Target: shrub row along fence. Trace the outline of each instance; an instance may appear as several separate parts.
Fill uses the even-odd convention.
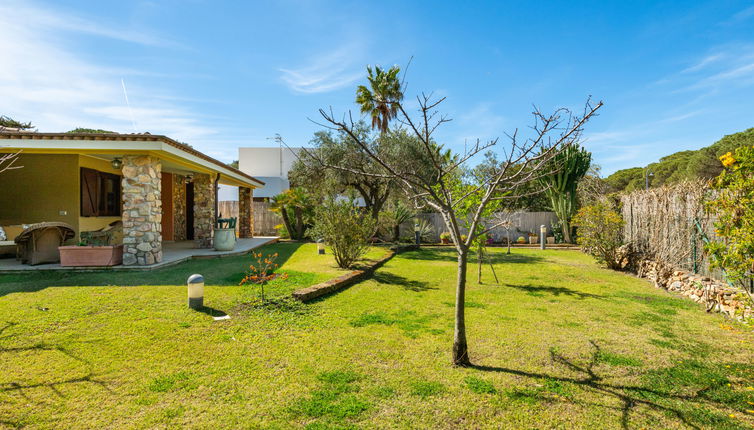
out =
[[[514,241],[518,236],[525,236],[529,233],[539,234],[541,224],[545,225],[550,236],[552,235],[552,227],[557,221],[557,216],[552,212],[519,212],[512,219],[511,237]],[[277,234],[275,226],[283,223],[282,217],[270,210],[270,203],[254,201],[252,205],[254,220],[254,231],[256,235],[268,236]],[[433,242],[439,242],[441,233],[447,229],[440,213],[424,213],[417,216],[432,225],[432,231],[429,236],[429,240]],[[219,206],[219,212],[224,217],[238,217],[238,201],[220,201]],[[407,237],[413,241],[414,231],[414,223],[413,219],[402,224],[400,228],[401,237]],[[507,235],[504,228],[496,228],[490,232],[494,240],[500,241]],[[494,219],[490,219],[487,223],[488,226],[494,225]],[[462,231],[463,235],[468,232]]]
[[[532,233],[539,235],[541,225],[546,225],[548,237],[553,235],[553,224],[557,223],[557,217],[554,212],[518,212],[512,217],[511,240],[515,240],[521,236],[527,237],[528,233]],[[429,236],[430,242],[440,242],[439,235],[447,229],[440,213],[424,213],[418,215],[418,218],[427,222],[432,226],[432,231]],[[400,231],[401,237],[409,237],[413,241],[414,231],[414,221],[413,219],[404,223],[400,227]],[[490,231],[491,237],[497,242],[502,241],[506,236],[505,228],[499,227]],[[484,223],[488,227],[494,226],[496,222],[493,216]],[[468,230],[462,229],[462,234],[467,234]]]

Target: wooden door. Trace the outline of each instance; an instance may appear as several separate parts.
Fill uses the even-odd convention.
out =
[[[161,182],[162,215],[162,234],[163,240],[168,241],[174,240],[174,214],[173,191],[173,175],[169,173],[163,172]]]

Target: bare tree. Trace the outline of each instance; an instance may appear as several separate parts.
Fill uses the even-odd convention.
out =
[[[329,164],[320,159],[324,167],[339,169],[357,174],[374,176],[395,181],[417,207],[429,207],[440,213],[453,240],[457,256],[457,271],[454,338],[452,350],[452,362],[459,366],[471,366],[468,349],[465,321],[465,298],[469,249],[476,238],[499,226],[497,224],[484,228],[482,223],[490,204],[496,201],[517,199],[523,186],[553,172],[546,167],[549,160],[579,140],[584,126],[602,105],[602,101],[594,105],[588,99],[581,114],[575,114],[564,107],[547,116],[535,108],[533,113],[534,121],[530,137],[520,137],[518,130],[507,135],[508,146],[499,152],[502,162],[497,170],[474,183],[459,184],[463,167],[475,155],[499,145],[499,139],[484,142],[478,141],[464,153],[455,155],[436,142],[433,136],[438,127],[451,120],[436,111],[445,98],[434,100],[431,94],[417,96],[419,114],[415,117],[407,112],[401,97],[386,100],[397,112],[395,120],[411,134],[413,143],[406,145],[403,153],[392,156],[379,155],[356,131],[358,121],[349,113],[338,119],[332,110],[320,109],[324,127],[344,133],[381,167],[381,172],[364,172],[355,167]],[[410,161],[417,157],[425,157],[430,160],[429,168],[419,168]],[[468,228],[468,235],[462,239],[462,227]],[[316,159],[316,154],[308,154]]]
[[[18,169],[22,168],[23,166],[14,165],[19,158],[20,150],[19,152],[9,153],[0,154],[0,173],[2,173],[9,170]]]
[[[507,243],[507,254],[511,254],[511,239],[510,232],[513,227],[518,228],[520,224],[524,211],[519,209],[520,210],[508,211],[498,211],[492,217],[494,224],[502,228],[506,231]]]

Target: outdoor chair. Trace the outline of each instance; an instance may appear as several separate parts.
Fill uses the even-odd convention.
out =
[[[59,222],[44,222],[29,225],[24,231],[15,238],[15,242],[17,246],[18,259],[24,264],[36,265],[46,263],[56,263],[60,261],[60,256],[58,248],[66,241],[74,237],[75,233],[73,227],[65,223]]]
[[[17,257],[17,247],[14,239],[24,231],[25,226],[20,224],[16,225],[5,225],[1,226],[4,234],[0,235],[0,237],[5,236],[5,240],[0,240],[0,255],[5,256]]]

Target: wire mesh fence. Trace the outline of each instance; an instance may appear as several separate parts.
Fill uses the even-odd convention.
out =
[[[714,230],[714,219],[705,209],[704,200],[709,197],[711,192],[706,182],[692,181],[655,189],[636,191],[621,197],[623,217],[625,221],[624,232],[624,241],[633,244],[634,250],[641,254],[679,269],[718,278],[722,275],[719,270],[710,268],[710,259],[704,252],[704,240],[717,240]]]

